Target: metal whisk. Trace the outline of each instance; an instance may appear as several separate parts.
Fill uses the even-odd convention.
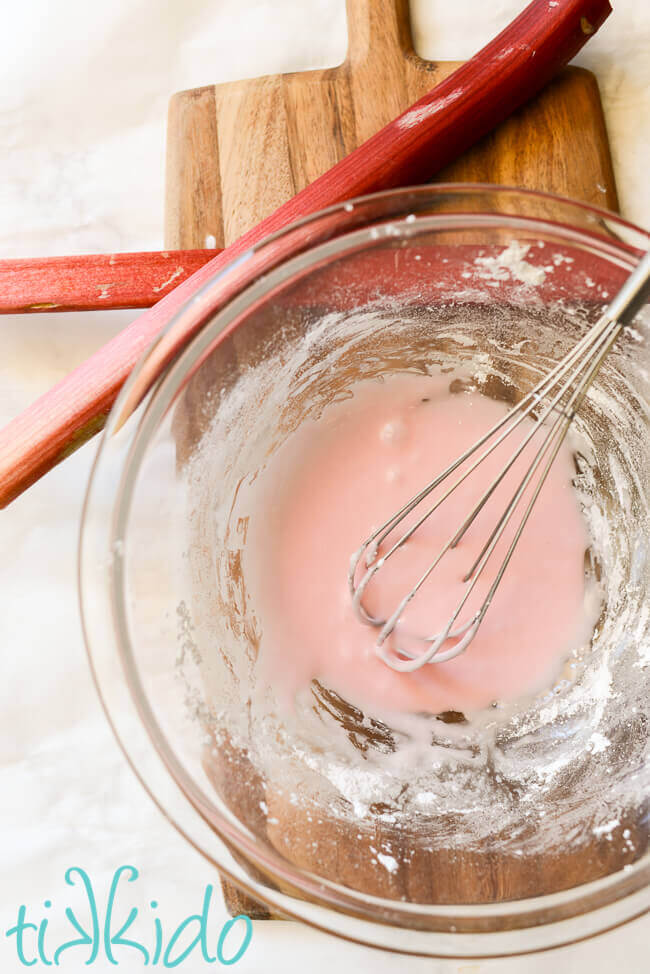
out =
[[[348,579],[355,611],[361,620],[380,629],[376,644],[376,653],[392,669],[404,672],[414,671],[425,664],[450,660],[464,652],[474,637],[490,605],[573,418],[605,358],[623,328],[634,316],[644,302],[650,288],[650,255],[649,251],[641,260],[597,322],[551,372],[495,425],[374,532],[351,558]],[[443,630],[420,639],[429,645],[419,656],[402,647],[388,649],[386,642],[394,631],[409,602],[414,598],[448,551],[457,545],[493,493],[531,440],[542,429],[546,434],[510,501],[463,580],[466,588]],[[388,618],[376,618],[363,606],[364,593],[375,575],[421,526],[503,441],[530,415],[535,421],[506,463],[472,509]],[[508,548],[482,603],[467,622],[457,625],[457,620],[529,485],[532,491]],[[416,511],[416,519],[384,553],[380,548],[390,534],[462,465],[485,446],[463,473],[420,515]],[[448,641],[455,641],[450,647],[443,648]]]

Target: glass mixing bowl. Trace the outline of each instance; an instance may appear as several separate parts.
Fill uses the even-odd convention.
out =
[[[246,512],[233,502],[291,431],[365,379],[403,371],[466,375],[461,387],[513,403],[584,333],[649,244],[648,234],[607,212],[544,194],[488,186],[438,185],[376,195],[328,209],[270,238],[209,281],[182,310],[137,366],[107,421],[88,489],[80,546],[80,580],[83,621],[93,671],[110,722],[138,777],[169,819],[228,879],[274,911],[359,942],[396,951],[443,957],[499,956],[543,949],[591,936],[641,914],[650,907],[647,794],[650,658],[648,421],[650,362],[642,318],[620,337],[583,405],[572,434],[577,488],[593,540],[584,562],[601,600],[600,616],[589,644],[576,650],[553,686],[512,706],[496,701],[485,715],[425,714],[414,717],[426,748],[414,760],[411,731],[366,713],[317,682],[303,695],[290,715],[277,706],[272,687],[260,682],[257,659],[264,646],[264,625],[247,590]]]

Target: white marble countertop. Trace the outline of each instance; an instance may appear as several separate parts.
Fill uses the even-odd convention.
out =
[[[3,6],[0,57],[0,257],[158,248],[162,241],[165,114],[168,98],[176,90],[234,78],[336,64],[345,54],[346,36],[344,0],[187,0],[165,4],[149,0],[106,0],[102,5],[73,0],[24,0]],[[76,550],[80,506],[95,446],[90,443],[0,515],[0,641],[3,657],[0,757],[0,968],[4,973],[23,969],[6,934],[23,902],[43,917],[45,898],[53,898],[52,943],[59,937],[54,913],[64,898],[64,870],[83,865],[104,895],[114,868],[131,861],[140,869],[143,895],[160,903],[160,915],[171,922],[199,908],[204,886],[215,880],[214,872],[176,833],[155,808],[129,770],[109,730],[89,677],[77,607]],[[650,918],[587,943],[527,959],[473,963],[403,960],[340,942],[294,923],[256,923],[251,947],[235,969],[246,972],[309,970],[313,974],[329,971],[335,965],[347,973],[392,971],[467,974],[608,973],[616,963],[629,974],[649,971]],[[648,122],[650,113],[650,6],[646,0],[614,0],[615,13],[577,61],[596,71],[602,90],[623,212],[634,221],[650,226]],[[130,312],[0,318],[0,422],[6,421],[129,321]],[[522,0],[415,0],[412,6],[416,46],[423,56],[446,58],[468,57],[523,6]],[[195,958],[179,968],[196,972],[208,968]],[[118,970],[139,971],[142,960],[130,958]],[[82,971],[83,960],[70,958],[62,970]],[[91,969],[101,971],[115,969],[100,957]]]

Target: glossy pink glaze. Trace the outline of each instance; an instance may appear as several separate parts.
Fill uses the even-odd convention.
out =
[[[265,674],[285,701],[315,678],[366,710],[471,711],[497,700],[509,700],[552,684],[569,652],[589,634],[585,607],[584,552],[589,540],[571,479],[575,472],[569,447],[563,446],[480,630],[465,654],[449,662],[426,666],[411,674],[397,674],[375,657],[374,646],[378,630],[357,620],[346,584],[350,556],[373,530],[505,414],[505,406],[474,392],[449,393],[450,377],[397,375],[384,382],[370,381],[357,385],[353,398],[328,406],[319,420],[307,422],[278,450],[256,482],[248,551],[254,553],[246,575],[262,632],[260,663]],[[367,606],[374,612],[388,615],[456,528],[530,427],[526,423],[517,439],[511,437],[455,492],[381,571],[368,589]],[[400,623],[401,633],[429,634],[440,628],[465,587],[461,581],[508,502],[531,457],[528,453],[499,487],[457,548],[447,553]],[[504,552],[505,537],[479,582],[475,594],[481,602]]]

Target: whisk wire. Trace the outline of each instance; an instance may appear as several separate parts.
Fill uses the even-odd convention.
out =
[[[490,605],[549,472],[568,430],[577,406],[592,379],[617,336],[620,326],[609,322],[606,328],[599,328],[597,347],[601,349],[593,366],[574,391],[565,410],[559,413],[503,514],[468,574],[464,578],[466,589],[451,617],[450,624],[441,633],[423,640],[432,642],[431,647],[420,655],[407,661],[394,654],[392,658],[382,651],[382,658],[395,669],[411,671],[438,657],[437,661],[449,660],[464,651]],[[463,628],[455,631],[456,636],[473,627],[461,642],[444,653],[440,653],[441,646],[452,634],[450,630],[466,603],[542,460],[555,440],[555,445],[502,563],[481,607]],[[541,428],[571,384],[584,369],[591,359],[586,359],[571,373],[530,432],[511,457],[509,462],[485,493],[489,495],[532,438]],[[407,604],[417,593],[450,546],[457,532],[404,599],[383,627],[377,639],[377,648],[381,647],[394,630]],[[467,520],[471,522],[483,503],[483,497]]]
[[[476,468],[526,418],[547,389],[554,384],[559,374],[567,370],[592,337],[595,331],[606,326],[609,321],[604,315],[565,358],[528,393],[500,420],[440,474],[405,504],[398,512],[376,529],[352,557],[349,574],[349,583],[353,597],[360,587],[365,588],[374,571],[356,587],[354,583],[357,567],[364,553],[369,552],[368,560],[373,563],[374,570],[382,567],[395,550],[407,541],[412,535],[442,503]],[[457,469],[507,423],[513,420],[517,413],[521,413],[511,425],[442,497],[414,524],[400,541],[395,544],[377,562],[373,557],[388,536],[402,520],[410,514],[437,486]],[[367,619],[379,625],[380,621],[367,614]],[[355,605],[360,606],[359,600],[355,597]]]
[[[376,643],[376,652],[391,668],[405,672],[415,670],[426,663],[447,661],[464,652],[473,638],[492,601],[574,417],[603,362],[627,320],[637,309],[646,292],[650,270],[649,253],[642,260],[609,307],[563,359],[501,419],[371,535],[351,558],[348,580],[355,610],[361,619],[381,628]],[[431,644],[418,656],[403,648],[389,649],[386,644],[409,603],[417,594],[448,551],[456,547],[485,505],[531,441],[544,428],[546,435],[505,509],[464,579],[465,590],[442,631],[420,640]],[[393,554],[400,549],[440,506],[529,415],[536,421],[457,530],[450,537],[388,618],[380,619],[369,613],[363,604],[363,597],[371,580]],[[489,560],[545,457],[546,461],[503,559],[480,607],[466,623],[454,627]],[[487,448],[383,554],[380,547],[402,522],[441,484],[488,443]],[[366,569],[357,585],[356,578],[359,563],[365,554]],[[452,647],[442,650],[448,639],[458,640]],[[554,411],[558,414],[549,427],[547,422]]]

